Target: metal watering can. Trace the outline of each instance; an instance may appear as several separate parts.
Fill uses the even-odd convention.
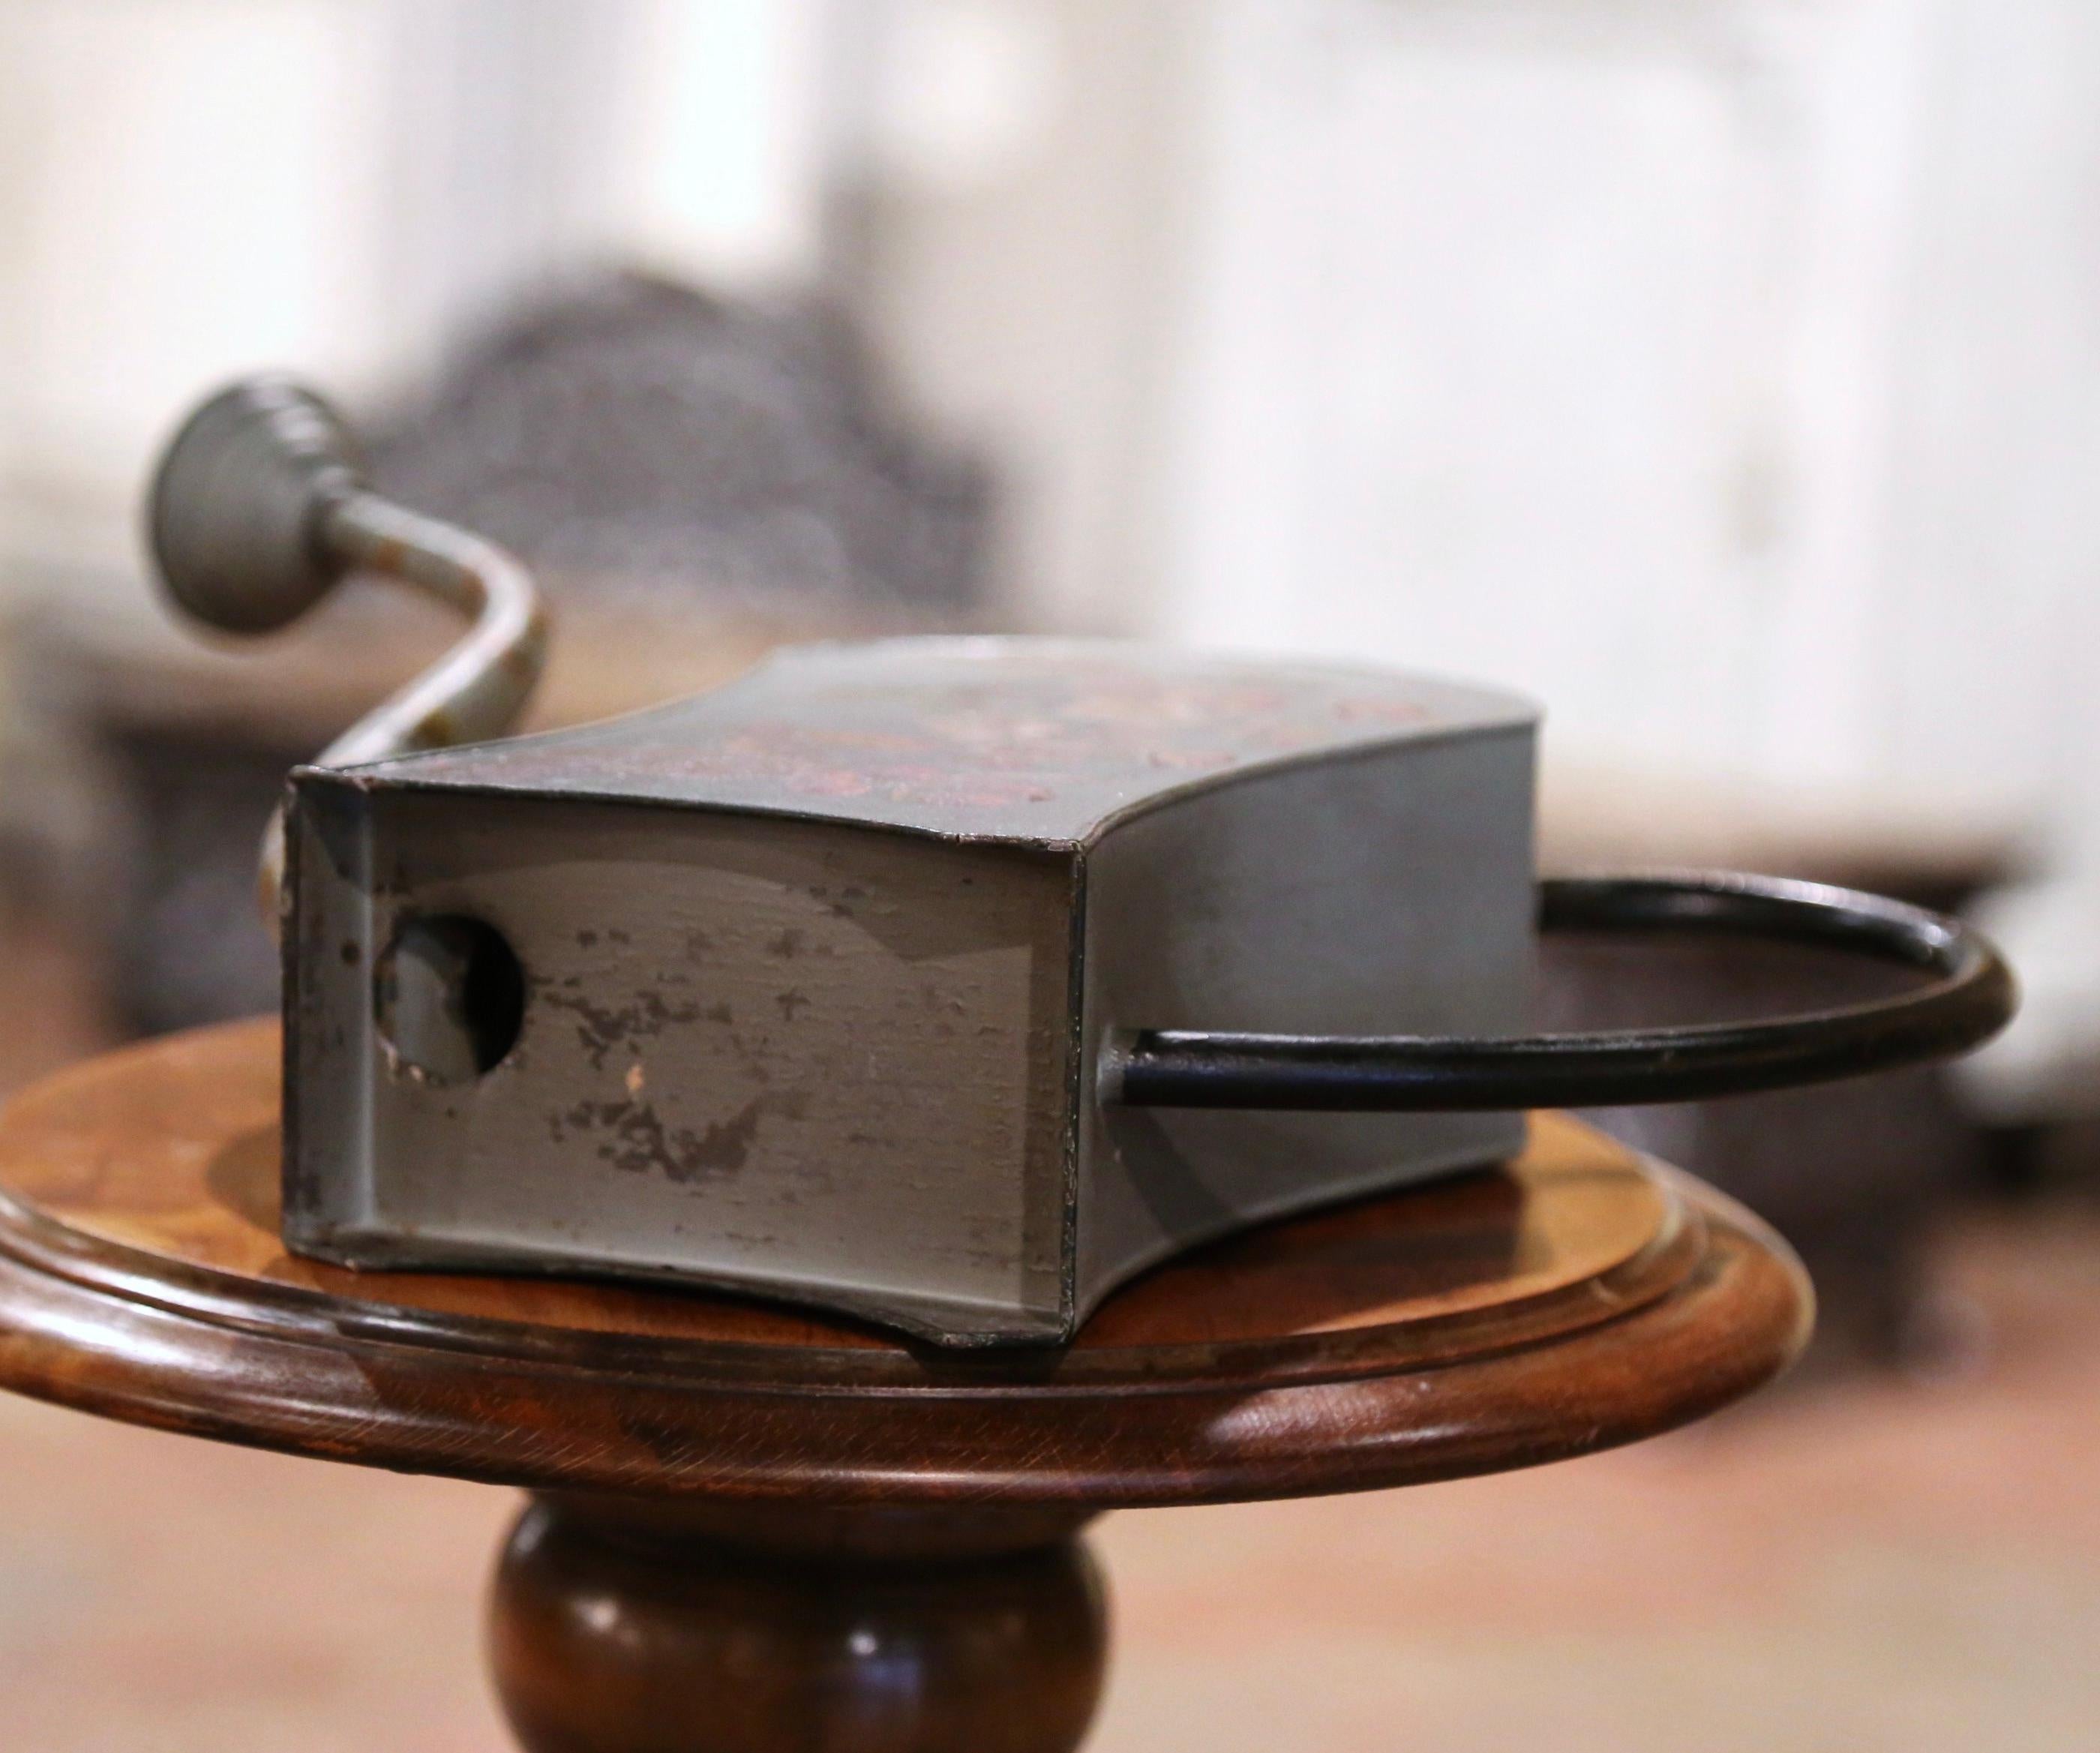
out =
[[[284,1239],[294,1252],[354,1266],[622,1275],[723,1287],[845,1311],[948,1346],[1063,1342],[1114,1286],[1169,1254],[1256,1221],[1509,1156],[1530,1107],[1674,1102],[1845,1077],[1961,1053],[1996,1032],[2014,1006],[2012,979],[1989,943],[1957,921],[1873,895],[1754,876],[1685,872],[1535,882],[1531,839],[1536,711],[1502,691],[1368,669],[1233,660],[1114,642],[931,638],[792,648],[722,690],[592,726],[504,740],[542,667],[548,626],[527,572],[491,542],[390,504],[363,484],[351,434],[322,400],[282,379],[254,379],[208,400],[171,441],[151,491],[150,545],[169,593],[209,627],[257,634],[292,622],[351,571],[389,576],[457,607],[473,625],[439,662],[292,775],[262,853],[261,893],[284,952]],[[1926,978],[1896,997],[1772,1020],[1567,1035],[1522,1033],[1538,931],[1662,929],[1805,942],[1913,969]]]

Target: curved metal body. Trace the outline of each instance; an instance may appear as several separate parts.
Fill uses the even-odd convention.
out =
[[[298,771],[262,855],[266,916],[286,890],[284,1241],[297,1253],[360,1267],[615,1274],[784,1296],[900,1326],[944,1346],[1064,1341],[1116,1283],[1179,1250],[1283,1214],[1504,1158],[1522,1145],[1522,1108],[1683,1101],[1842,1078],[1961,1053],[2010,1017],[2013,981],[1990,944],[1954,921],[1874,896],[1759,876],[1676,873],[1548,882],[1537,894],[1544,930],[1689,930],[1816,945],[1912,969],[1925,979],[1899,996],[1770,1020],[1586,1034],[1518,1035],[1533,943],[1533,708],[1507,695],[1431,679],[1038,640],[909,640],[808,648],[715,694],[498,748],[390,762],[508,729],[541,669],[546,625],[526,571],[495,545],[387,502],[364,484],[346,427],[309,391],[268,379],[214,397],[177,435],[154,485],[153,549],[175,600],[212,626],[249,633],[285,625],[357,569],[422,589],[473,623],[453,648]],[[1291,1028],[1418,1028],[1418,1035],[1215,1032],[1144,1026],[1204,1016]],[[1255,1121],[1163,1109],[1275,1111]]]

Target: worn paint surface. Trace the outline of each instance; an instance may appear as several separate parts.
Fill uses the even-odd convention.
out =
[[[1122,811],[1180,791],[1318,755],[1531,724],[1529,704],[1498,691],[1377,670],[1266,663],[1105,641],[943,638],[792,647],[724,689],[594,725],[373,765],[364,770],[374,782],[457,785],[525,793],[651,799],[867,822],[951,837],[1036,842],[1086,841]]]
[[[724,693],[577,731],[300,777],[294,819],[296,929],[289,946],[287,1234],[297,1247],[352,1263],[651,1273],[748,1288],[879,1317],[949,1342],[1063,1338],[1107,1289],[1151,1259],[1265,1216],[1507,1154],[1521,1134],[1509,1116],[1165,1115],[1098,1109],[1092,1071],[1110,1031],[1154,1027],[1398,1032],[1512,1029],[1521,1018],[1530,955],[1530,718],[1507,698],[1410,678],[1248,665],[1070,641],[911,641],[797,651]],[[523,963],[527,1000],[516,1047],[479,1080],[442,1085],[397,1060],[373,1024],[370,970],[404,918],[461,914],[496,926]]]
[[[298,812],[301,932],[317,946],[346,938],[361,948],[356,964],[317,952],[300,965],[292,1054],[300,1096],[288,1180],[290,1234],[311,1250],[364,1264],[510,1257],[511,1262],[661,1272],[850,1304],[946,1329],[1052,1331],[1061,1326],[1070,987],[1070,859],[1002,849],[967,850],[836,826],[569,801],[510,799],[474,810],[439,793],[366,793],[338,784],[339,846],[371,847],[370,863],[332,863],[312,806]],[[366,1018],[364,958],[411,912],[470,914],[504,933],[527,969],[524,1026],[510,1054],[477,1082],[441,1085],[396,1062]]]

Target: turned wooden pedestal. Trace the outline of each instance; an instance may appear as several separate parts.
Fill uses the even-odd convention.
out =
[[[1263,1230],[1167,1266],[1125,1289],[1061,1352],[936,1355],[875,1331],[730,1299],[550,1281],[347,1273],[287,1256],[276,1234],[277,1042],[273,1026],[252,1023],[172,1038],[82,1065],[17,1097],[0,1121],[0,1384],[139,1424],[329,1459],[521,1486],[534,1494],[498,1561],[489,1638],[496,1684],[520,1742],[536,1753],[1057,1753],[1081,1742],[1099,1695],[1108,1638],[1101,1584],[1078,1531],[1105,1509],[1379,1489],[1537,1463],[1630,1441],[1701,1415],[1771,1378],[1806,1337],[1810,1293],[1785,1248],[1740,1210],[1564,1118],[1542,1115],[1517,1163]]]

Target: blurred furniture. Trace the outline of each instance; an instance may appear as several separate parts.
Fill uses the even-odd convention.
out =
[[[523,1486],[533,1493],[498,1565],[490,1647],[500,1695],[531,1753],[853,1747],[854,1753],[1068,1753],[1084,1735],[1101,1684],[1107,1640],[1101,1586],[1077,1530],[1105,1509],[1364,1490],[1530,1464],[1635,1439],[1710,1411],[1770,1378],[1806,1337],[1808,1289],[1783,1247],[1724,1199],[1560,1116],[1538,1116],[1530,1149],[1514,1164],[1267,1229],[1176,1262],[1119,1292],[1068,1349],[933,1354],[875,1331],[721,1297],[541,1281],[340,1272],[285,1256],[276,1231],[278,1039],[271,1025],[251,1023],[179,1035],[85,1063],[19,1097],[0,1124],[0,1383],[23,1392],[160,1428],[333,1459]]]
[[[487,536],[521,556],[554,591],[682,601],[705,608],[816,621],[882,612],[947,620],[974,609],[982,592],[990,482],[972,459],[928,444],[885,403],[876,373],[843,316],[817,299],[737,304],[664,279],[618,273],[589,280],[522,309],[465,347],[427,390],[377,423],[368,462],[373,486],[387,496]]]
[[[88,752],[107,824],[97,855],[103,897],[89,925],[101,935],[95,951],[112,1010],[127,1033],[148,1034],[276,1009],[279,989],[275,947],[255,917],[255,846],[286,774],[436,655],[457,629],[448,618],[396,594],[351,591],[262,650],[214,650],[165,624],[95,625],[52,614],[25,631],[24,683],[52,734]],[[559,607],[562,631],[526,724],[532,730],[607,716],[727,681],[783,639],[844,631],[840,621],[810,625],[637,601],[611,603],[571,598]]]
[[[725,682],[781,641],[946,627],[968,617],[981,594],[990,490],[974,463],[930,447],[898,424],[846,326],[821,302],[738,305],[664,280],[617,274],[581,282],[492,326],[414,400],[376,423],[370,473],[382,491],[491,536],[532,566],[559,621],[553,660],[527,729],[602,718]],[[108,960],[116,1005],[137,1032],[151,1033],[275,1008],[275,951],[253,922],[254,846],[285,774],[431,658],[457,631],[443,616],[387,593],[383,601],[333,601],[262,654],[200,650],[192,630],[55,608],[24,629],[23,680],[49,719],[97,753],[130,830],[122,839]]]

